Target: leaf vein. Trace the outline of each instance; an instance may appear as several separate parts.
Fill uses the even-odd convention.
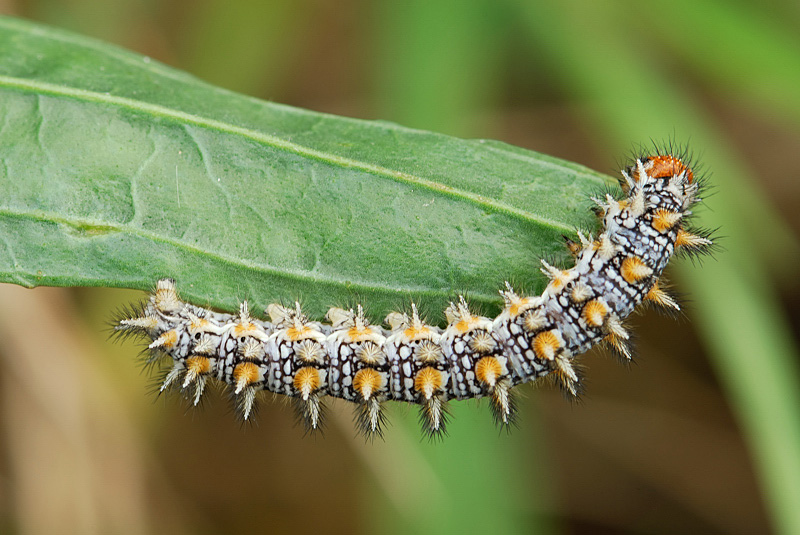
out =
[[[570,232],[574,230],[560,222],[531,213],[503,203],[492,201],[486,197],[404,172],[322,151],[308,147],[258,131],[142,101],[70,87],[59,86],[55,84],[0,75],[0,87],[38,94],[49,94],[54,96],[123,107],[185,123],[244,137],[265,145],[344,168],[353,168],[378,176],[382,176],[398,182],[414,185],[451,197],[465,200],[491,211],[505,213],[527,221],[532,221],[564,231]]]
[[[140,237],[156,242],[160,242],[196,255],[213,259],[243,268],[282,278],[298,280],[306,280],[331,285],[341,285],[341,279],[324,276],[308,271],[301,271],[285,269],[280,269],[244,260],[239,257],[235,257],[198,248],[174,238],[167,237],[135,227],[102,221],[64,217],[60,215],[42,211],[28,211],[3,208],[0,211],[0,218],[22,219],[68,226],[75,229],[82,229],[102,226],[105,230],[104,235],[114,232],[118,232]],[[416,287],[400,287],[361,281],[355,282],[349,281],[347,285],[356,292],[378,291],[426,293],[436,293],[433,290]]]

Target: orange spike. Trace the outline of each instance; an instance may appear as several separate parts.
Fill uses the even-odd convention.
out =
[[[628,343],[626,339],[616,335],[612,333],[608,335],[603,340],[610,345],[613,350],[614,350],[626,360],[629,361],[633,359],[633,357]]]
[[[678,231],[675,243],[676,247],[685,247],[691,249],[698,249],[712,245],[712,241],[704,237],[690,233],[682,229]]]
[[[656,282],[644,297],[644,299],[653,303],[666,309],[673,309],[677,311],[681,311],[679,304],[666,292],[662,289],[658,280]]]
[[[652,225],[658,232],[663,233],[671,229],[679,222],[682,217],[681,213],[663,209],[659,209],[654,212],[652,221]]]
[[[164,348],[169,349],[173,347],[177,344],[178,340],[178,336],[177,331],[171,330],[164,333],[151,343],[148,347],[151,349],[160,348]]]
[[[578,396],[579,379],[577,374],[569,359],[565,358],[563,355],[555,359],[555,374],[562,387],[572,396]]]
[[[148,332],[155,330],[158,325],[158,320],[155,316],[149,315],[143,316],[145,317],[124,319],[119,322],[118,329],[139,329]]]

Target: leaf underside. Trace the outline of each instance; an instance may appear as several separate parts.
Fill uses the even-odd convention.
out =
[[[494,141],[459,139],[382,122],[348,119],[269,103],[220,89],[146,58],[87,38],[9,18],[0,18],[0,205],[0,281],[29,286],[106,286],[150,289],[157,277],[174,276],[185,299],[229,311],[245,298],[259,311],[268,303],[300,300],[312,315],[320,317],[329,306],[364,302],[375,317],[415,299],[438,321],[447,302],[462,292],[489,313],[498,306],[498,290],[506,279],[531,292],[543,288],[538,259],[564,259],[562,235],[595,225],[587,200],[611,179],[575,164]]]

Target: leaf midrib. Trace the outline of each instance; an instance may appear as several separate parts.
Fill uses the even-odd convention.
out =
[[[399,182],[427,189],[438,194],[470,202],[491,212],[504,213],[528,222],[533,222],[566,232],[572,232],[572,228],[550,219],[514,207],[504,203],[490,201],[485,197],[407,173],[368,163],[343,157],[301,145],[267,134],[221,121],[188,113],[151,103],[75,88],[61,86],[40,81],[36,81],[0,75],[0,87],[32,93],[53,95],[59,97],[65,97],[86,102],[93,102],[124,107],[131,110],[171,119],[177,123],[190,124],[211,130],[216,130],[246,138],[264,145],[343,168],[352,168]]]
[[[44,211],[29,211],[0,208],[0,218],[10,218],[25,219],[39,222],[66,225],[72,228],[81,229],[100,227],[104,229],[103,235],[118,232],[143,238],[156,242],[160,242],[182,250],[240,267],[279,277],[305,281],[321,282],[333,285],[342,284],[340,279],[309,272],[289,269],[280,269],[266,265],[246,261],[239,257],[225,255],[218,252],[195,247],[182,241],[168,238],[160,234],[144,230],[140,228],[94,220],[75,218],[67,218],[60,215]],[[420,288],[382,285],[376,284],[366,284],[362,281],[357,282],[349,281],[348,285],[357,291],[414,292],[424,291]],[[85,239],[97,239],[96,235]]]

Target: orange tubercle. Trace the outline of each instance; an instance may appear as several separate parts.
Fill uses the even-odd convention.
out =
[[[156,308],[163,312],[170,312],[178,309],[181,304],[179,297],[173,285],[169,284],[163,287],[159,285],[155,293],[154,302]]]
[[[365,326],[362,329],[357,326],[352,326],[348,331],[348,337],[354,342],[359,342],[369,338],[372,336],[373,332],[369,327]]]
[[[496,357],[482,357],[476,364],[475,368],[476,378],[480,381],[492,387],[496,384],[497,380],[502,374],[502,366]]]
[[[525,310],[526,306],[531,300],[528,298],[517,298],[509,307],[509,313],[512,318],[515,317]]]
[[[258,380],[258,366],[251,362],[242,362],[235,367],[233,373],[233,377],[236,383],[236,393],[240,392],[247,386],[254,383]]]
[[[607,305],[598,299],[595,299],[588,302],[583,308],[582,315],[587,324],[592,327],[598,328],[602,326],[609,311]]]
[[[303,367],[298,370],[295,375],[293,380],[293,384],[295,388],[301,395],[306,400],[311,393],[320,388],[321,384],[320,371],[313,367]]]
[[[189,371],[196,375],[208,374],[211,370],[211,363],[209,358],[203,356],[195,355],[187,358],[186,361],[186,366]]]
[[[241,336],[250,334],[250,332],[256,329],[255,324],[248,322],[243,323],[239,323],[234,326],[234,333],[237,338]]]
[[[353,379],[353,389],[361,395],[364,400],[369,400],[373,393],[379,390],[382,384],[382,379],[380,373],[374,369],[370,368],[365,368],[358,371]]]
[[[409,340],[418,340],[416,339],[427,337],[431,331],[427,326],[423,325],[421,327],[413,326],[413,325],[405,329],[404,334]]]
[[[469,331],[473,326],[477,318],[474,316],[470,316],[470,317],[462,319],[455,324],[455,328],[461,333],[465,333]]]
[[[289,327],[286,332],[288,338],[292,341],[296,341],[304,337],[307,332],[311,330],[310,326],[304,325],[301,329],[294,326]]]
[[[443,378],[441,372],[431,367],[425,367],[416,374],[414,381],[414,389],[423,394],[426,399],[430,399],[434,393],[442,388],[443,384]]]
[[[557,335],[552,331],[545,331],[540,333],[534,338],[533,345],[534,352],[539,359],[544,360],[551,360],[555,359],[556,351],[560,348],[561,344]]]
[[[623,260],[620,270],[622,276],[627,283],[632,284],[640,281],[645,278],[653,274],[653,269],[648,266],[639,258],[631,255]]]

